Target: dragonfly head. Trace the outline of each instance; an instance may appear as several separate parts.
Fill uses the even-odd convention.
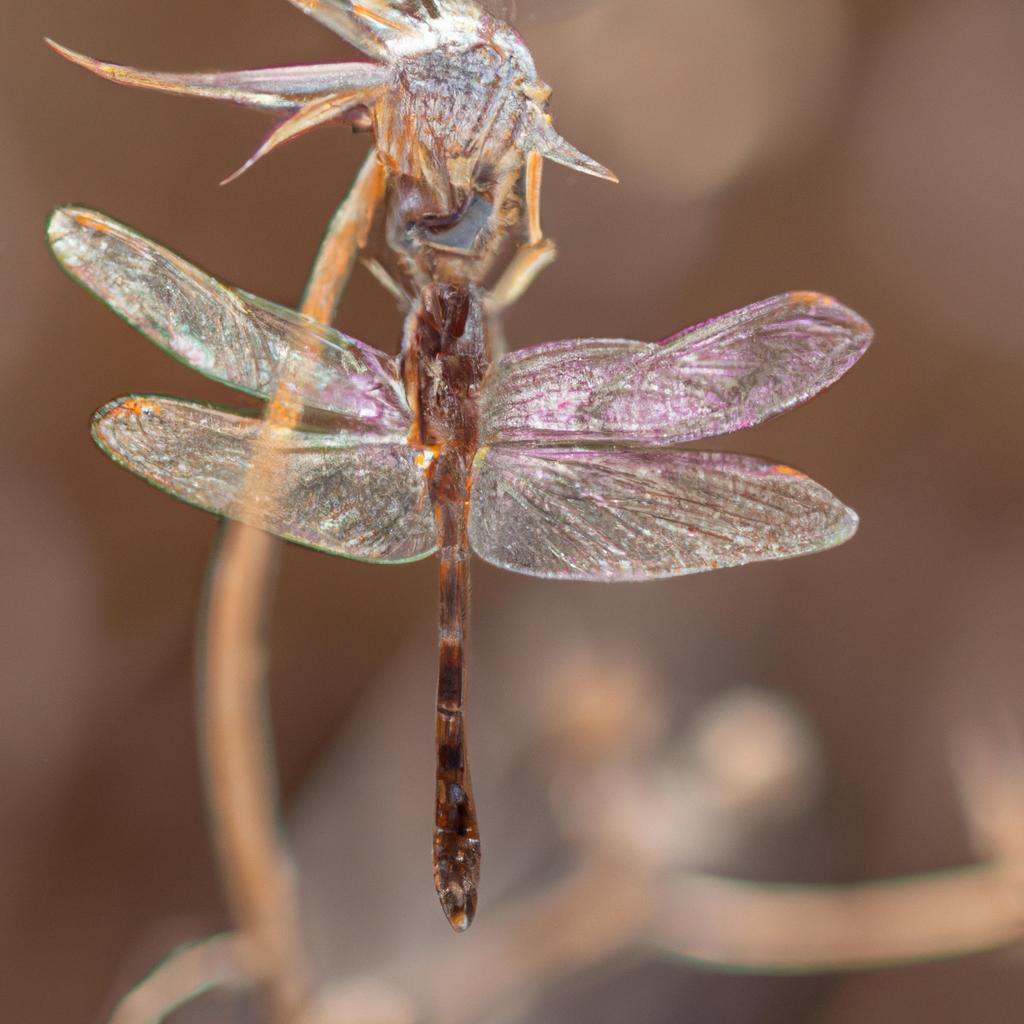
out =
[[[528,52],[522,46],[510,51],[491,42],[478,41],[467,47],[453,42],[424,53],[410,55],[396,64],[392,87],[375,108],[376,145],[391,182],[391,238],[406,248],[426,248],[456,256],[479,257],[505,225],[516,222],[518,206],[515,190],[525,158],[521,148],[525,99],[515,86],[517,80],[534,74]]]
[[[531,55],[519,36],[504,24],[485,18],[476,34],[453,34],[428,50],[406,54],[393,62],[391,84],[374,108],[375,143],[390,180],[389,241],[414,256],[428,256],[436,273],[438,261],[463,266],[451,276],[465,276],[471,265],[474,276],[483,272],[501,240],[516,226],[522,214],[522,179],[528,153],[535,151],[586,172],[614,178],[606,170],[565,143],[554,130],[546,106],[552,90],[539,78]]]

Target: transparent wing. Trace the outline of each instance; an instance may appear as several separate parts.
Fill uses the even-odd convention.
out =
[[[425,557],[436,549],[436,536],[424,470],[409,446],[345,432],[324,434],[267,427],[262,420],[172,398],[137,396],[115,400],[97,412],[92,426],[95,440],[116,462],[179,499],[219,515],[236,518],[284,538],[337,555],[373,562],[403,562]],[[259,480],[246,479],[259,444],[263,446],[260,464],[264,471]]]
[[[497,362],[482,394],[482,435],[486,442],[525,441],[544,443],[603,441],[672,444],[734,431],[764,421],[806,400],[841,377],[865,351],[873,337],[869,325],[855,313],[827,296],[804,292],[781,295],[722,316],[657,343],[590,339],[556,342],[510,353]]]
[[[393,358],[291,310],[226,287],[177,256],[113,220],[89,210],[66,208],[55,211],[49,226],[49,243],[67,271],[159,347],[209,378],[265,398],[283,373],[294,383],[294,397],[307,406],[329,411],[358,423],[361,429],[405,436],[411,419]]]
[[[724,453],[662,449],[630,450],[496,447],[480,451],[474,468],[469,526],[470,543],[481,557],[503,568],[540,577],[601,581],[639,581],[806,554],[838,545],[854,534],[858,517],[823,488],[798,471],[752,457]]]
[[[119,83],[170,93],[233,101],[246,106],[273,109],[295,109],[314,101],[341,94],[362,94],[380,87],[386,82],[389,74],[386,68],[376,64],[358,62],[205,73],[154,72],[100,61],[74,51],[51,40],[46,41],[61,56],[101,77]]]

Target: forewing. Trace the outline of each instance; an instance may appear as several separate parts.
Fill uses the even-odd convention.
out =
[[[806,554],[828,548],[847,540],[856,530],[857,516],[817,483],[795,470],[752,457],[725,453],[663,449],[613,450],[497,447],[480,451],[474,467],[469,525],[470,544],[481,557],[500,567],[535,576],[592,581],[641,581]]]
[[[308,406],[339,414],[367,430],[405,436],[411,419],[393,358],[289,309],[228,288],[169,251],[103,215],[83,209],[65,208],[55,211],[49,226],[50,245],[67,271],[159,347],[210,378],[259,397],[267,397],[281,378],[287,377],[293,397]]]
[[[222,72],[194,73],[154,72],[100,61],[74,51],[48,39],[48,44],[64,58],[110,81],[163,92],[232,101],[250,107],[287,110],[302,107],[314,101],[344,93],[366,94],[382,86],[388,79],[389,71],[380,65],[368,63],[325,64]]]
[[[597,441],[665,445],[726,433],[759,423],[801,403],[840,378],[866,350],[873,336],[869,325],[858,315],[828,296],[804,292],[780,295],[717,318],[657,343],[590,339],[556,342],[510,353],[497,362],[482,394],[482,432],[485,442],[514,441],[548,443]]]
[[[404,562],[424,557],[435,551],[436,539],[425,473],[413,450],[401,442],[380,441],[358,433],[316,433],[275,428],[261,420],[186,401],[159,397],[128,397],[111,402],[97,413],[92,427],[95,440],[116,462],[176,497],[211,512],[244,521],[286,539],[337,555],[373,562]],[[259,474],[250,473],[259,449]]]

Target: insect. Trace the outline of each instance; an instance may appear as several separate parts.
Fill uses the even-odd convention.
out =
[[[62,266],[162,349],[214,380],[286,408],[265,420],[175,398],[131,396],[108,403],[94,416],[93,437],[115,461],[183,501],[335,555],[393,564],[439,555],[440,609],[434,876],[443,909],[455,930],[468,928],[476,911],[481,844],[470,778],[464,714],[470,551],[504,569],[554,579],[625,581],[654,579],[820,551],[850,538],[857,526],[855,513],[797,470],[750,456],[687,449],[682,444],[755,425],[804,401],[842,377],[872,340],[867,322],[830,297],[804,292],[776,296],[655,342],[590,338],[559,341],[500,354],[500,316],[555,254],[540,228],[541,165],[545,158],[599,177],[615,177],[556,134],[546,107],[550,93],[517,33],[469,0],[404,1],[291,0],[374,58],[374,62],[205,74],[150,73],[103,63],[58,48],[66,56],[107,78],[161,90],[228,99],[290,112],[252,159],[316,124],[339,121],[373,132],[374,145],[340,231],[364,235],[377,206],[383,204],[388,244],[410,300],[397,358],[293,311],[225,286],[170,252],[98,212],[59,208],[50,220],[49,240]],[[519,244],[493,285],[488,278],[508,240]]]

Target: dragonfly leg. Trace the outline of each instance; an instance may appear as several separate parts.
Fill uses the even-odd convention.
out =
[[[532,246],[541,242],[543,238],[543,232],[541,227],[540,210],[543,163],[543,157],[538,151],[533,151],[528,154],[526,162],[525,193],[525,199],[527,214],[528,236],[528,243]]]
[[[513,305],[522,297],[539,274],[555,260],[557,254],[555,243],[547,238],[536,244],[521,247],[488,296],[487,303],[488,311],[495,314],[501,313]]]
[[[521,247],[492,290],[488,298],[488,309],[494,313],[499,313],[513,305],[528,289],[540,272],[552,263],[556,257],[556,247],[553,241],[545,238],[541,227],[540,210],[543,158],[539,152],[533,151],[527,157],[525,177],[525,201],[527,217],[527,244]]]
[[[363,265],[379,284],[394,298],[403,312],[407,312],[413,306],[413,300],[410,296],[402,287],[391,273],[376,259],[367,259],[362,260]]]

